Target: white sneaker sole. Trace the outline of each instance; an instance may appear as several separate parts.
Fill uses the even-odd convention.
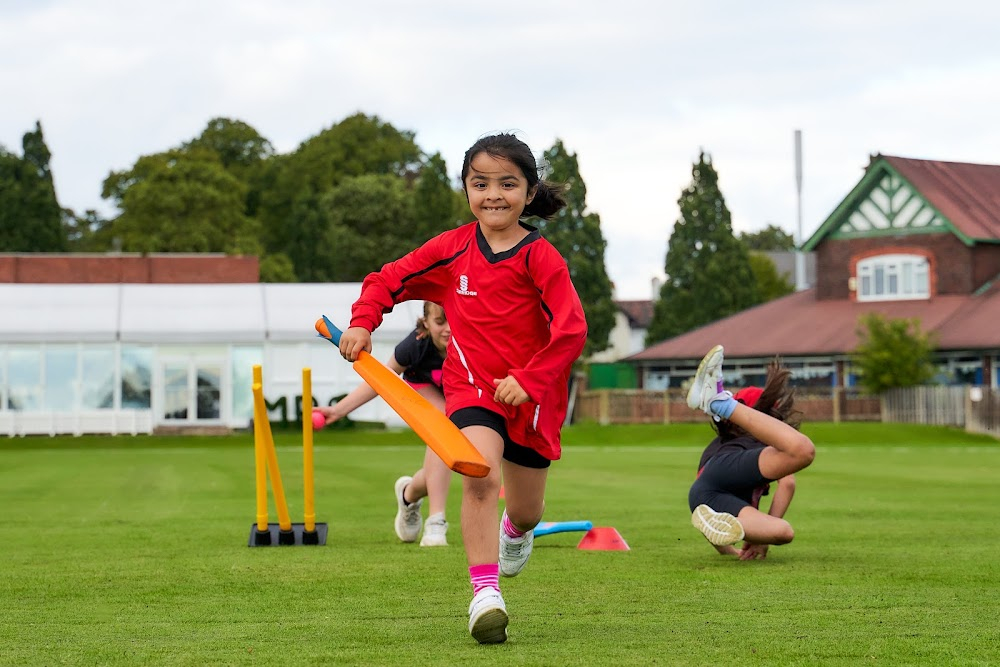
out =
[[[709,368],[714,365],[721,365],[724,355],[724,349],[722,345],[715,345],[703,358],[700,363],[691,386],[688,391],[686,399],[687,405],[692,409],[701,409],[703,385],[703,378],[707,373]]]
[[[470,620],[470,632],[474,639],[481,644],[504,643],[507,639],[508,615],[504,609],[499,607],[492,607],[481,611],[476,617]]]
[[[691,516],[692,525],[700,531],[710,543],[716,546],[726,546],[735,544],[744,538],[744,529],[736,517],[728,513],[716,512],[706,505],[698,505]]]

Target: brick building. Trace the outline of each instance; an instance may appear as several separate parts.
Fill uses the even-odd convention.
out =
[[[971,384],[997,387],[1000,370],[1000,220],[1000,166],[913,159],[874,155],[861,180],[802,247],[816,255],[816,286],[742,312],[649,347],[629,358],[645,388],[679,387],[693,374],[699,359],[714,343],[725,345],[727,380],[737,383],[762,383],[766,362],[778,354],[793,371],[796,384],[815,386],[851,386],[855,380],[849,357],[858,344],[858,320],[864,313],[875,312],[892,319],[918,319],[921,329],[937,338],[938,382],[950,384]]]
[[[156,253],[145,254],[129,253],[94,254],[84,253],[62,254],[36,253],[0,254],[0,283],[59,284],[123,283],[136,284],[154,283],[163,284],[182,284],[255,283],[259,281],[259,262],[256,256],[230,256],[219,253],[190,254]]]

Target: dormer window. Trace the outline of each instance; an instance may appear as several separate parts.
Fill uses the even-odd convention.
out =
[[[857,263],[857,301],[913,300],[930,298],[929,264],[927,257],[921,255],[901,254],[890,254],[866,258]]]

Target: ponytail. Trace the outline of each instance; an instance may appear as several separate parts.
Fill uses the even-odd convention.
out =
[[[798,430],[801,424],[802,412],[794,408],[794,388],[790,386],[791,371],[782,365],[779,358],[775,357],[768,365],[766,380],[762,392],[755,405],[750,407],[781,421]],[[745,430],[726,420],[719,422],[712,421],[712,426],[724,441],[746,434]]]
[[[524,216],[536,216],[546,220],[550,219],[568,205],[563,195],[566,190],[566,186],[561,184],[554,184],[541,179],[537,184],[535,196],[529,204],[524,209]]]

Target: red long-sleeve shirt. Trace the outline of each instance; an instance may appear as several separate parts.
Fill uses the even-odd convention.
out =
[[[396,303],[417,299],[433,301],[443,306],[452,332],[451,345],[443,368],[447,414],[464,407],[481,406],[512,418],[516,409],[493,402],[494,380],[512,375],[531,398],[528,408],[534,412],[528,432],[509,433],[516,442],[535,449],[550,459],[560,458],[559,431],[565,417],[569,374],[585,343],[587,330],[583,309],[563,257],[532,227],[524,225],[530,234],[509,251],[494,254],[481,232],[477,221],[443,233],[407,255],[365,278],[361,295],[352,308],[351,324],[373,331]]]

